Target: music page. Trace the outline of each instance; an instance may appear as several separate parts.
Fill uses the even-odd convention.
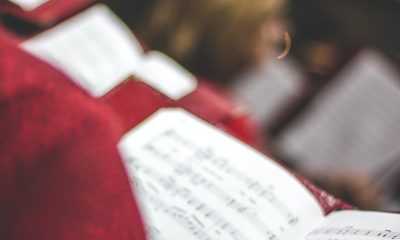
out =
[[[346,210],[347,211],[336,212],[331,214],[324,220],[322,224],[309,233],[305,238],[305,240],[391,240],[400,239],[400,215],[387,213],[373,212]]]
[[[159,52],[153,51],[145,53],[134,35],[130,30],[107,6],[99,4],[42,33],[26,41],[21,45],[24,49],[49,63],[67,74],[78,84],[94,96],[98,97],[104,95],[129,77],[134,76],[168,97],[172,99],[177,100],[197,89],[197,80],[193,75],[169,57]]]
[[[124,136],[119,145],[120,151],[130,175],[133,186],[142,208],[150,239],[155,240],[174,240],[178,239],[195,240],[273,240],[300,239],[323,219],[323,214],[317,202],[304,186],[279,165],[242,143],[183,110],[167,109],[158,112]]]
[[[400,139],[400,75],[397,68],[383,55],[375,50],[364,49],[348,63],[329,85],[320,92],[317,97],[298,120],[284,131],[277,141],[279,150],[301,168],[320,175],[339,173],[344,170],[362,172],[367,174],[372,178],[381,179],[392,166],[391,162],[400,157],[400,150],[398,146]]]
[[[102,96],[125,79],[131,76],[144,54],[142,48],[127,26],[107,7],[99,4],[85,11],[53,28],[26,41],[22,45],[23,48],[34,55],[46,61],[67,74],[78,84],[95,96]]]

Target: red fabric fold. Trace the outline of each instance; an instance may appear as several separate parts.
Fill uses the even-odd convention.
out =
[[[128,239],[145,240],[144,229],[128,178],[116,148],[118,138],[112,124],[109,109],[99,101],[90,97],[63,75],[45,64],[18,49],[11,41],[0,39],[0,197],[0,235],[2,239],[17,240],[21,239],[46,240]]]

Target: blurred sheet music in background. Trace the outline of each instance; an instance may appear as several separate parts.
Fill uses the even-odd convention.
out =
[[[270,59],[262,66],[248,71],[237,78],[235,82],[231,87],[232,91],[242,100],[252,114],[254,114],[255,119],[261,123],[267,128],[274,121],[276,116],[282,111],[282,107],[294,100],[302,93],[303,87],[303,79],[305,77],[300,67],[290,58],[286,58],[282,60]]]
[[[400,172],[390,172],[400,157],[400,150],[398,146],[400,139],[400,75],[390,61],[378,52],[370,49],[364,49],[338,75],[330,85],[325,88],[296,122],[284,132],[278,140],[278,146],[282,154],[296,162],[300,169],[306,169],[313,174],[318,174],[322,175],[350,171],[364,172],[382,184],[390,184],[392,178]]]

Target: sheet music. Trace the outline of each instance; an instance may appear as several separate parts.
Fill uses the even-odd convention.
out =
[[[325,219],[323,223],[308,234],[305,238],[305,240],[391,240],[400,239],[400,216],[397,214],[382,213],[374,212],[352,211],[343,211],[331,214]]]
[[[383,56],[379,52],[369,49],[365,49],[358,54],[338,76],[336,80],[322,92],[309,108],[308,112],[294,125],[285,131],[279,140],[279,150],[305,169],[322,173],[336,171],[340,172],[344,169],[355,169],[366,172],[379,178],[384,168],[388,167],[391,161],[400,155],[398,144],[400,140],[400,86],[399,82],[400,76],[396,68]]]
[[[40,6],[49,1],[50,0],[10,0],[8,1],[12,2],[17,5],[24,9],[24,10],[29,11],[34,9]]]
[[[29,52],[46,61],[67,74],[78,84],[95,96],[102,96],[130,76],[135,75],[141,80],[172,99],[177,100],[195,90],[197,86],[196,78],[176,62],[161,53],[152,51],[148,54],[144,53],[140,45],[128,27],[104,5],[99,4],[51,29],[23,43],[22,47]]]
[[[142,205],[151,240],[173,240],[177,239],[198,240],[215,240],[219,239],[230,240],[281,240],[302,236],[323,217],[322,211],[315,200],[300,183],[279,166],[262,155],[182,110],[161,110],[138,127],[125,135],[119,147]]]
[[[117,17],[104,5],[96,5],[88,10],[33,38],[23,43],[22,47],[33,54],[46,61],[68,74],[78,84],[95,96],[101,96],[123,81],[133,73],[135,68],[141,60],[143,54],[143,50],[134,36],[121,20]]]
[[[264,65],[261,68],[251,69],[237,78],[231,88],[234,93],[242,99],[245,105],[256,119],[266,127],[268,127],[275,119],[282,109],[282,107],[299,97],[303,90],[303,81],[304,75],[296,64],[288,58],[281,59],[283,60],[268,59]]]

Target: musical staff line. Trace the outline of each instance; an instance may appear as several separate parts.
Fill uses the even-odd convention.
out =
[[[347,226],[349,227],[337,228],[318,228],[309,233],[308,236],[317,235],[331,235],[346,236],[344,235],[351,236],[355,236],[372,237],[386,239],[394,239],[392,240],[400,239],[400,232],[397,232],[389,230],[383,230],[363,229],[359,229],[355,228],[352,226]]]
[[[243,223],[246,222],[251,226],[265,239],[274,240],[296,225],[298,220],[276,196],[272,187],[262,184],[248,176],[231,164],[229,160],[220,156],[214,148],[205,144],[198,144],[180,135],[177,131],[167,130],[155,136],[135,149],[125,161],[130,168],[133,176],[132,181],[142,197],[148,199],[155,211],[161,211],[191,233],[198,239],[205,240],[219,239],[246,240],[248,236],[242,232],[233,224],[238,224],[224,218],[210,206],[196,198],[189,189],[195,189],[201,192],[208,192],[212,196],[219,199],[218,203],[240,215]],[[177,206],[181,201],[186,212],[180,211]],[[264,214],[264,218],[259,218],[260,211]],[[228,190],[227,186],[235,186]],[[166,198],[166,202],[159,200]],[[274,227],[273,231],[270,226]]]

